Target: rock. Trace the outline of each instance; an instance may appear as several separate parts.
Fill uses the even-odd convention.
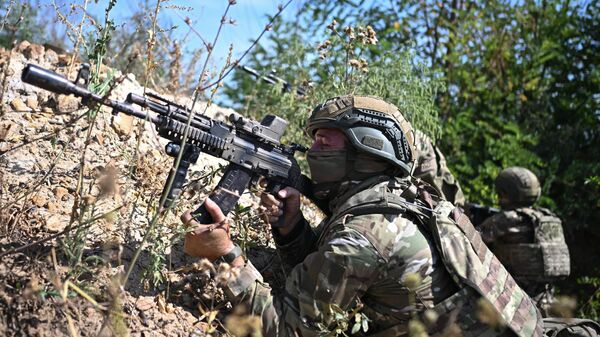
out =
[[[154,299],[150,297],[141,297],[136,301],[135,305],[138,310],[142,311],[146,311],[154,307],[155,306],[154,301]]]
[[[32,44],[30,44],[24,51],[23,49],[23,54],[26,58],[34,60],[39,60],[43,57],[45,49],[42,45]]]
[[[9,141],[17,135],[19,134],[20,126],[17,124],[13,122],[9,121],[4,121],[0,122],[0,141]]]
[[[54,190],[54,194],[57,200],[63,200],[63,197],[69,193],[67,189],[63,187],[59,186],[56,186]]]
[[[58,55],[58,65],[63,66],[67,66],[71,64],[72,55],[68,54],[60,54],[62,55]]]
[[[133,128],[133,122],[134,118],[131,116],[123,114],[118,115],[114,117],[111,124],[116,133],[124,137],[128,138],[130,135]]]
[[[25,40],[26,41],[23,41],[18,45],[16,49],[17,51],[22,53],[26,49],[31,45],[31,43]]]
[[[59,60],[58,54],[53,50],[46,50],[44,57],[44,58],[47,63],[54,64],[58,62]]]
[[[90,206],[95,204],[97,200],[98,199],[94,196],[90,194],[83,196],[82,200],[84,205],[86,205]]]
[[[62,112],[69,112],[73,111],[78,110],[80,100],[74,96],[72,95],[59,95],[58,98],[57,106],[59,111]]]
[[[40,194],[35,194],[32,198],[32,200],[33,204],[39,207],[42,207],[46,205],[48,201],[46,197]]]
[[[39,105],[38,104],[37,98],[33,97],[28,97],[26,100],[26,105],[33,110],[34,110],[38,109]]]
[[[14,175],[16,178],[20,176],[25,176],[31,172],[34,168],[36,164],[36,158],[30,154],[24,154],[19,153],[19,156],[13,157],[15,159],[10,162],[10,164],[8,172]]]
[[[48,202],[46,206],[49,212],[56,213],[59,208],[59,204],[55,202]]]
[[[13,109],[19,112],[30,112],[31,110],[19,97],[15,97],[10,103]]]
[[[95,134],[94,135],[93,137],[97,143],[102,146],[103,144],[104,146],[104,135],[103,137],[102,133],[99,132]]]
[[[45,227],[49,232],[59,232],[63,230],[67,226],[69,221],[69,217],[67,216],[62,216],[57,214],[53,214],[46,218],[46,222]]]

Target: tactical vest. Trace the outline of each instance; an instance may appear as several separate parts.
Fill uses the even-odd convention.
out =
[[[529,296],[524,292],[494,255],[483,242],[479,233],[460,210],[447,201],[434,202],[427,190],[412,185],[399,195],[390,191],[390,185],[382,184],[378,190],[373,188],[367,189],[353,195],[336,210],[332,224],[349,215],[354,216],[369,214],[403,214],[417,220],[417,224],[423,227],[433,238],[437,249],[447,270],[460,289],[458,294],[436,305],[433,310],[441,314],[449,314],[467,303],[471,303],[482,297],[491,303],[508,327],[518,336],[523,337],[542,336],[542,317]],[[490,330],[482,331],[462,330],[462,336],[490,336]],[[462,327],[476,326],[473,322],[459,322]],[[397,336],[403,331],[399,327]],[[418,194],[418,199],[413,198]]]
[[[555,216],[547,209],[520,208],[513,211],[533,225],[533,242],[525,243],[499,243],[494,245],[494,253],[503,264],[507,266],[513,276],[520,281],[545,282],[551,282],[570,275],[570,258],[568,248],[565,242],[561,220]]]

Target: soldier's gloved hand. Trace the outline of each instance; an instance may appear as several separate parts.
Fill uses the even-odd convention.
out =
[[[208,197],[204,204],[206,209],[214,221],[212,224],[200,224],[194,220],[189,210],[181,216],[181,220],[188,230],[185,237],[184,246],[184,252],[189,255],[196,257],[203,257],[212,261],[230,252],[235,247],[230,238],[229,229],[229,224],[225,216],[218,205]]]
[[[300,204],[300,192],[292,187],[287,187],[282,189],[277,193],[277,197],[271,194],[263,192],[260,198],[260,210],[264,221],[272,225],[277,223],[282,215],[284,218],[282,225],[276,227],[281,235],[286,235],[291,232],[294,227],[301,219]],[[285,209],[282,208],[285,203]]]

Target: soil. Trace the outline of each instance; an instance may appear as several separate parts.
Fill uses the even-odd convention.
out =
[[[232,308],[216,284],[226,271],[215,271],[208,263],[183,255],[181,246],[182,228],[177,216],[201,202],[218,178],[217,169],[225,163],[204,154],[190,172],[191,182],[176,206],[169,212],[162,215],[154,228],[150,227],[172,160],[163,151],[166,142],[158,137],[151,124],[121,114],[114,117],[109,108],[103,108],[95,115],[75,97],[55,94],[21,82],[21,73],[26,63],[33,63],[74,79],[80,65],[76,62],[71,64],[72,55],[60,55],[39,45],[23,42],[12,50],[0,50],[0,91],[1,95],[0,152],[0,336],[150,336],[229,335],[226,320]],[[244,246],[246,253],[277,292],[282,286],[285,275],[267,229],[256,214],[257,198],[248,192],[233,220],[233,236]],[[123,101],[128,93],[144,94],[144,89],[131,74],[125,74],[103,67],[100,72],[104,78],[117,78],[119,84],[111,91],[110,98]],[[202,103],[197,110],[213,118],[223,119],[233,111]],[[136,264],[129,268],[140,245],[142,249]],[[166,96],[170,99],[185,103],[188,97]],[[149,239],[142,243],[145,234]]]

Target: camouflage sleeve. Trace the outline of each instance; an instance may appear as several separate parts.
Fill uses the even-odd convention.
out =
[[[331,309],[337,306],[345,310],[351,309],[357,297],[363,294],[376,277],[379,271],[378,262],[381,258],[365,237],[351,229],[344,229],[335,233],[316,251],[308,255],[304,261],[296,266],[286,280],[286,289],[282,298],[273,296],[268,285],[264,283],[254,268],[250,263],[241,270],[240,276],[228,285],[225,290],[232,301],[245,304],[253,314],[261,316],[264,336],[289,336],[300,335],[305,337],[322,335],[323,328],[332,328],[335,322],[335,312]]]
[[[285,236],[281,236],[276,230],[273,230],[273,236],[283,262],[290,269],[303,261],[305,257],[316,249],[317,236],[303,216],[299,222],[292,231],[292,232]]]

